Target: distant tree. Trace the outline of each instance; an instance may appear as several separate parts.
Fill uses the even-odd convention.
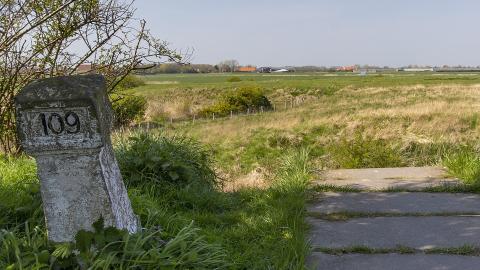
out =
[[[33,80],[55,76],[81,73],[78,68],[85,63],[90,63],[95,72],[103,74],[106,78],[108,90],[112,92],[116,87],[129,73],[138,68],[147,68],[160,61],[180,61],[180,55],[169,48],[167,43],[153,37],[146,28],[145,20],[135,19],[134,14],[133,0],[47,0],[0,0],[0,138],[0,149],[10,153],[18,151],[18,143],[15,133],[14,106],[13,98],[20,89]]]
[[[231,60],[225,60],[219,63],[218,66],[220,70],[220,72],[234,72],[239,65],[239,63],[237,60],[233,60],[233,59]]]
[[[215,72],[215,67],[211,65],[205,64],[193,64],[191,65],[194,70],[199,73],[208,73]]]

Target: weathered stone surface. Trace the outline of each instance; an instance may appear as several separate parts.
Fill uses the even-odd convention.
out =
[[[442,168],[434,167],[407,167],[405,168],[385,168],[363,169],[352,169],[330,170],[325,172],[321,177],[324,180],[317,180],[314,184],[321,184],[341,186],[347,186],[364,190],[375,190],[391,188],[399,188],[407,190],[413,190],[418,191],[432,186],[451,185],[455,185],[460,183],[458,179],[448,178],[446,173]]]
[[[338,256],[315,252],[309,257],[308,261],[309,269],[316,270],[404,270],[476,270],[480,268],[480,257],[449,255],[435,255],[413,254],[373,254],[369,255],[357,254],[350,254]]]
[[[386,193],[374,192],[346,193],[326,192],[319,195],[318,202],[308,207],[308,212],[327,214],[341,212],[381,213],[392,213],[399,214],[403,213],[416,214],[462,213],[476,214],[480,214],[480,195],[476,194],[444,193],[430,193],[414,192]]]
[[[472,217],[443,216],[439,217],[387,217],[365,218],[356,218],[345,221],[328,221],[311,218],[307,221],[311,224],[310,238],[313,247],[337,248],[355,246],[366,246],[372,248],[394,248],[400,245],[421,250],[438,247],[459,247],[465,245],[469,245],[480,247],[480,217]]]
[[[113,226],[133,232],[138,230],[138,220],[134,214],[114,156],[110,140],[110,131],[112,119],[111,107],[106,92],[104,78],[97,75],[50,78],[38,81],[27,86],[16,96],[17,122],[18,134],[25,151],[36,158],[49,239],[55,242],[71,241],[79,229],[91,230],[94,222],[103,217],[107,226]]]

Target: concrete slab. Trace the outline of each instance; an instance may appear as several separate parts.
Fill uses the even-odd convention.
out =
[[[409,190],[421,190],[432,186],[451,185],[455,185],[460,183],[457,179],[449,178],[444,169],[436,167],[406,167],[402,168],[383,168],[361,169],[352,169],[330,170],[323,173],[322,180],[315,181],[314,184],[323,184],[341,186],[348,186],[364,190],[375,190],[391,188],[399,188]]]
[[[313,253],[309,258],[307,264],[310,267],[307,269],[318,270],[395,270],[475,270],[480,269],[480,257],[449,255],[435,255],[413,254],[376,254],[372,255],[354,254],[343,255],[339,256],[320,253]]]
[[[473,217],[444,216],[440,217],[387,217],[365,218],[356,218],[345,221],[328,221],[312,218],[307,219],[311,226],[310,235],[310,240],[313,247],[336,248],[355,246],[366,246],[372,248],[394,248],[400,245],[421,250],[438,247],[459,247],[465,245],[469,245],[480,247],[480,217]]]
[[[357,193],[346,193],[326,192],[321,194],[317,203],[308,207],[309,212],[324,214],[343,212],[382,213],[411,213],[416,214],[437,213],[473,213],[480,214],[480,195],[476,194],[446,193],[423,193],[419,192],[381,193],[374,192],[370,193],[365,192]]]

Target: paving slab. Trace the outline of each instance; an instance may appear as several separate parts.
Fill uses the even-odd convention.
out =
[[[309,257],[307,264],[311,270],[400,270],[476,270],[480,269],[480,257],[449,255],[436,255],[414,254],[375,254],[371,255],[357,254],[350,254],[338,256],[315,252]]]
[[[418,214],[462,213],[476,214],[480,214],[480,195],[474,194],[448,193],[430,193],[414,192],[384,193],[374,192],[346,193],[327,192],[319,194],[319,201],[307,208],[309,212],[324,214],[343,212],[380,213],[390,213],[399,214],[403,213]]]
[[[394,248],[398,246],[404,246],[421,250],[439,247],[443,248],[450,247],[459,247],[465,245],[469,245],[480,247],[480,217],[460,216],[429,216],[427,217],[387,217],[365,218],[355,218],[344,221],[329,221],[312,218],[307,219],[310,224],[310,242],[313,247],[334,248],[338,248],[356,246],[366,246],[372,248]]]
[[[341,186],[347,186],[364,190],[375,190],[393,188],[398,188],[408,190],[421,190],[429,187],[447,185],[455,185],[460,184],[459,179],[449,178],[446,172],[443,168],[435,167],[404,167],[402,168],[383,168],[361,169],[352,169],[330,170],[323,173],[320,180],[315,181],[314,184],[323,184]]]

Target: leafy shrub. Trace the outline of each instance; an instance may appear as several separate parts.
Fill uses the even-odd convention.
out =
[[[76,235],[74,243],[53,244],[48,242],[45,228],[36,226],[32,230],[26,229],[26,236],[21,236],[13,231],[0,230],[0,269],[160,269],[224,269],[228,267],[224,252],[219,246],[207,243],[203,238],[198,235],[198,229],[194,228],[191,224],[183,229],[174,237],[167,241],[161,238],[161,231],[157,229],[149,230],[130,235],[126,231],[117,229],[113,227],[104,228],[102,218],[94,224],[94,232],[80,231]]]
[[[144,133],[140,133],[123,141],[121,141],[117,150],[117,157],[121,171],[128,186],[143,186],[160,187],[166,185],[171,185],[179,187],[183,187],[193,184],[199,184],[204,186],[215,187],[218,183],[215,173],[211,166],[212,162],[210,155],[198,142],[184,137],[173,137],[171,138],[151,135]]]
[[[141,121],[145,114],[147,107],[147,101],[144,97],[140,96],[132,95],[123,95],[115,94],[110,97],[113,101],[112,105],[114,116],[114,127],[126,126],[136,121]]]
[[[120,81],[116,87],[117,91],[121,91],[130,89],[141,86],[145,85],[145,83],[140,77],[133,75],[128,75],[121,81]]]
[[[204,109],[201,113],[206,116],[210,115],[214,113],[219,116],[223,116],[227,115],[231,112],[245,112],[249,108],[254,109],[258,109],[263,107],[264,110],[268,110],[272,108],[272,105],[269,100],[264,94],[262,89],[258,87],[244,87],[233,91],[222,97],[220,101],[211,106]]]
[[[228,77],[227,82],[239,82],[243,80],[241,78],[237,76],[234,76],[229,78]]]
[[[327,146],[327,152],[330,157],[331,166],[339,168],[370,168],[393,167],[400,167],[404,165],[404,162],[400,150],[395,148],[386,141],[382,139],[375,139],[365,136],[358,132],[352,140],[348,140],[344,137],[340,141]]]

